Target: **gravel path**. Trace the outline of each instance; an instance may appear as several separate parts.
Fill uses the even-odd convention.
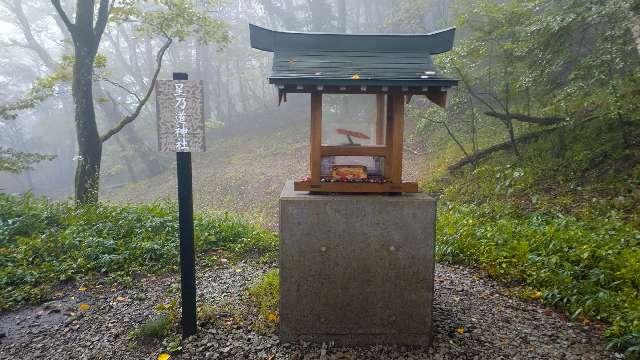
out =
[[[201,326],[198,336],[184,343],[183,353],[171,359],[477,359],[602,359],[617,358],[616,354],[605,351],[599,327],[567,321],[565,317],[534,302],[526,302],[507,296],[505,289],[476,271],[454,266],[440,265],[436,266],[435,323],[435,339],[433,348],[420,347],[416,348],[381,346],[355,348],[335,347],[330,344],[280,344],[273,331],[259,333],[254,331],[253,311],[247,303],[245,288],[266,271],[267,267],[242,262],[235,265],[224,264],[214,269],[207,269],[198,274],[199,300],[229,309],[228,313],[220,312],[218,321]],[[63,289],[58,299],[43,305],[0,315],[0,359],[155,359],[162,349],[162,344],[140,344],[129,339],[128,332],[155,315],[154,305],[166,302],[174,296],[177,277],[139,279],[135,287],[127,289],[113,288],[105,285],[81,291],[74,288]],[[88,311],[79,310],[80,304],[89,304]],[[465,329],[461,334],[455,330],[461,327]]]

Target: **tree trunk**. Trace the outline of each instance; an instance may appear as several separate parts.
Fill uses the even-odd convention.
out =
[[[93,98],[93,64],[97,50],[93,37],[78,33],[75,48],[75,56],[73,72],[72,94],[75,105],[75,119],[78,148],[78,159],[75,177],[75,199],[77,203],[94,203],[98,201],[100,167],[101,162],[102,146],[97,127]]]

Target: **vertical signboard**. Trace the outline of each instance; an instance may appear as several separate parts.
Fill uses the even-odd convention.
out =
[[[156,100],[158,127],[158,142],[159,150],[165,152],[176,152],[179,218],[180,257],[181,279],[182,322],[182,332],[184,338],[195,334],[197,329],[196,316],[196,293],[193,206],[191,152],[205,152],[204,122],[203,113],[204,100],[203,95],[203,85],[201,81],[189,81],[186,73],[173,73],[173,80],[160,80],[156,82]]]
[[[158,117],[158,146],[160,152],[205,152],[204,130],[205,131],[203,112],[204,112],[203,89],[203,81],[183,80],[158,80],[156,84],[156,105]]]

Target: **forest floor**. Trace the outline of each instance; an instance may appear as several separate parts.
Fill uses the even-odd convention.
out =
[[[260,326],[255,309],[247,298],[247,287],[271,267],[247,261],[234,264],[223,263],[198,273],[198,301],[217,308],[207,323],[201,323],[198,334],[183,343],[182,354],[174,355],[172,359],[496,359],[601,359],[616,358],[615,354],[605,351],[601,336],[602,326],[594,323],[582,324],[570,321],[564,315],[533,301],[525,301],[512,297],[509,289],[489,279],[481,272],[461,267],[440,264],[436,266],[434,310],[434,347],[369,346],[361,347],[341,347],[330,344],[280,343],[274,328]],[[179,276],[141,278],[133,288],[113,288],[106,286],[85,289],[65,288],[60,290],[58,298],[42,305],[0,315],[0,359],[154,359],[165,347],[158,342],[141,343],[131,338],[131,331],[157,315],[156,306],[178,297],[174,289],[178,288]],[[89,305],[86,311],[77,310],[81,303]]]

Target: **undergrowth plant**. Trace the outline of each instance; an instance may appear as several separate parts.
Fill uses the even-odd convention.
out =
[[[604,119],[597,119],[579,124],[566,132],[559,131],[526,146],[520,159],[508,153],[497,154],[466,170],[439,178],[426,185],[427,189],[440,194],[437,230],[437,256],[440,261],[460,263],[483,268],[490,275],[509,283],[534,289],[544,303],[565,309],[573,319],[598,319],[608,325],[605,333],[609,340],[609,348],[624,351],[629,358],[640,357],[640,205],[640,144],[629,141],[630,136],[640,135],[640,124],[626,124],[625,128],[619,128],[617,122]]]
[[[279,320],[279,309],[278,311],[280,290],[279,285],[279,273],[278,269],[273,269],[264,274],[256,283],[249,287],[248,292],[249,297],[256,307],[261,318],[257,323],[258,330],[265,330],[278,324]]]
[[[177,213],[175,204],[166,202],[147,205],[131,205],[121,206],[101,204],[90,206],[77,206],[36,198],[30,195],[18,196],[0,194],[0,310],[10,309],[22,304],[41,301],[47,298],[55,286],[68,281],[89,282],[104,278],[111,282],[128,283],[135,274],[159,274],[176,272],[178,264]],[[208,213],[195,215],[195,238],[196,250],[203,258],[212,249],[223,250],[234,257],[261,256],[269,261],[277,256],[277,235],[229,213],[220,214]]]

